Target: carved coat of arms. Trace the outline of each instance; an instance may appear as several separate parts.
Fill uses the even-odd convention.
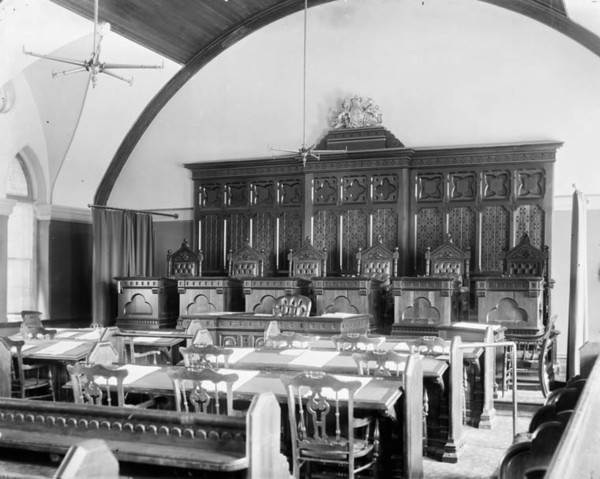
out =
[[[379,106],[373,103],[371,98],[364,99],[356,95],[354,96],[345,98],[342,103],[342,107],[334,111],[330,116],[331,126],[335,129],[368,127],[382,124],[382,115],[379,110]]]

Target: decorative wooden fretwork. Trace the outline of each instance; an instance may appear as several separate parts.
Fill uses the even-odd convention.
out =
[[[253,218],[253,239],[252,244],[255,249],[259,251],[264,251],[265,259],[264,265],[265,275],[271,275],[275,268],[273,263],[275,255],[274,240],[274,219],[273,215],[267,212],[258,212]]]
[[[328,257],[328,268],[330,272],[335,271],[339,271],[340,267],[339,262],[338,237],[338,216],[334,210],[320,210],[315,211],[313,223],[314,224],[313,237],[313,244],[318,245],[323,249],[327,249]]]
[[[443,233],[443,216],[441,211],[436,208],[421,208],[417,216],[417,229],[416,233],[417,249],[417,258],[424,259],[425,252],[428,247],[437,247],[442,243],[444,238]],[[424,263],[420,269],[421,271],[424,266]]]
[[[368,216],[364,210],[348,210],[343,214],[342,252],[343,250],[342,267],[343,271],[347,273],[356,271],[356,253],[358,249],[368,244],[367,227]]]
[[[331,130],[319,143],[320,149],[347,150],[344,154],[333,152],[303,166],[292,156],[239,161],[188,164],[194,179],[196,232],[193,247],[204,251],[206,275],[224,274],[224,252],[250,235],[264,247],[269,258],[271,272],[278,276],[287,274],[287,250],[298,248],[308,235],[319,248],[327,249],[329,274],[346,272],[360,238],[366,238],[361,247],[380,236],[387,248],[400,247],[399,276],[414,275],[423,271],[425,246],[437,247],[449,232],[462,250],[470,249],[472,274],[500,273],[503,254],[527,232],[536,247],[551,243],[551,231],[553,167],[559,142],[540,142],[444,148],[405,148],[400,141],[387,141],[393,137],[384,127]],[[271,215],[268,228],[259,217],[258,213]],[[244,221],[243,217],[255,218],[251,231]],[[227,233],[216,233],[227,221]]]
[[[248,206],[249,197],[248,184],[244,182],[229,183],[226,188],[226,206],[230,208],[243,208]]]
[[[315,205],[333,205],[337,204],[338,196],[338,189],[337,187],[338,181],[336,177],[329,177],[325,178],[315,178],[314,183],[314,201]]]
[[[510,192],[510,171],[496,171],[492,172],[484,172],[484,186],[483,197],[487,200],[494,199],[492,200],[508,199]]]
[[[482,255],[481,262],[483,271],[494,272],[502,272],[502,262],[509,245],[509,213],[505,207],[501,206],[491,206],[483,209],[482,232]]]
[[[282,206],[301,206],[303,201],[303,192],[302,188],[303,186],[301,181],[297,179],[285,179],[280,181],[278,186],[279,190],[279,196],[278,203]]]
[[[451,235],[456,246],[463,251],[470,250],[473,255],[476,242],[476,218],[475,211],[469,207],[450,208],[448,215],[448,231]]]
[[[544,197],[546,188],[545,187],[545,175],[543,170],[526,170],[517,172],[517,183],[518,187],[517,196],[519,199],[524,198],[530,199],[531,198],[539,199]]]
[[[477,178],[475,173],[454,173],[450,175],[450,201],[471,201],[475,200],[477,193]]]
[[[398,198],[398,192],[399,188],[397,175],[374,175],[372,179],[373,183],[373,202],[377,203],[386,202],[395,202]]]
[[[302,215],[297,211],[285,211],[279,215],[279,247],[278,251],[279,257],[279,269],[287,269],[287,253],[290,249],[294,250],[298,250],[302,243]]]
[[[343,196],[342,198],[344,203],[349,203],[353,204],[358,203],[365,203],[367,200],[368,189],[367,184],[367,180],[365,176],[349,176],[343,178]]]
[[[383,245],[392,250],[399,244],[398,229],[398,213],[392,209],[382,209],[374,210],[372,219],[373,225],[372,238],[381,238]]]
[[[427,201],[441,201],[444,196],[444,180],[443,175],[437,174],[430,174],[428,175],[419,175],[417,178],[418,189],[417,194],[418,201],[424,202]]]
[[[543,236],[544,228],[544,213],[540,206],[535,204],[531,205],[522,205],[518,207],[514,214],[515,228],[515,238],[522,238],[526,233],[529,237],[531,242],[535,247],[540,248],[544,245],[544,240]]]
[[[247,238],[249,238],[249,219],[247,215],[243,213],[234,213],[229,216],[227,224],[227,238],[228,242],[227,247],[228,250],[236,251],[242,248],[245,244]]]
[[[251,206],[274,206],[275,200],[275,184],[271,181],[254,181],[251,185]]]

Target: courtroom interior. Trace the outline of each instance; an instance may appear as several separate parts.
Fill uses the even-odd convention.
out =
[[[600,4],[592,0],[13,0],[0,2],[0,478],[335,478],[472,478],[591,477],[600,465],[591,445],[600,439],[594,420],[600,385],[600,321],[593,312],[600,308],[600,193],[596,155],[600,116]]]

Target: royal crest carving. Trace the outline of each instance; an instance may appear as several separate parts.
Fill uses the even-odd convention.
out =
[[[374,104],[371,98],[364,99],[360,96],[354,95],[343,100],[341,108],[336,110],[331,113],[330,118],[331,126],[335,129],[371,127],[382,124],[382,116],[378,105]]]

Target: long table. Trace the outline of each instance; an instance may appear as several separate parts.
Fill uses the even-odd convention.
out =
[[[407,365],[401,378],[362,377],[343,375],[336,375],[340,380],[353,381],[360,380],[362,385],[354,397],[355,408],[378,413],[382,419],[390,421],[394,428],[401,428],[398,434],[402,441],[401,452],[383,446],[382,459],[384,464],[393,462],[391,455],[401,455],[402,461],[403,477],[422,478],[422,360],[416,354]],[[254,396],[263,392],[272,392],[282,405],[287,404],[287,395],[281,379],[282,371],[266,371],[236,368],[219,369],[223,373],[236,373],[240,379],[233,385],[234,399],[251,401]],[[127,364],[119,367],[129,372],[123,383],[126,392],[160,395],[173,395],[173,387],[166,371],[181,366],[156,366]],[[382,444],[392,439],[381,437]]]

